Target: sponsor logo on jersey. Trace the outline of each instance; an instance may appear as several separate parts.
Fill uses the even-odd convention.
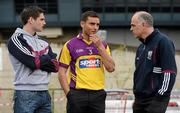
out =
[[[91,58],[87,59],[81,59],[79,62],[79,67],[82,68],[100,68],[100,59],[98,58]]]

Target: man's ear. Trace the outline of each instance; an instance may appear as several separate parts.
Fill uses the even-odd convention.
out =
[[[85,22],[83,21],[81,21],[80,24],[80,25],[83,29]]]
[[[34,21],[34,18],[30,17],[28,20],[30,24],[34,23],[35,19]]]
[[[145,22],[143,22],[142,25],[144,27],[149,27],[149,25]]]

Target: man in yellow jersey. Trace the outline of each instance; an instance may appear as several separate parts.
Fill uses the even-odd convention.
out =
[[[88,11],[82,14],[82,15],[80,24],[82,29],[82,32],[77,35],[67,42],[66,42],[61,51],[59,61],[60,62],[59,79],[62,88],[63,88],[64,92],[67,97],[67,113],[105,113],[105,105],[106,93],[104,90],[104,80],[105,78],[104,73],[104,69],[105,69],[109,72],[113,72],[115,68],[115,64],[110,54],[110,51],[108,46],[106,42],[101,40],[101,38],[96,35],[97,32],[99,28],[100,22],[100,20],[96,12],[92,11]],[[67,79],[67,75],[68,73],[68,77]]]

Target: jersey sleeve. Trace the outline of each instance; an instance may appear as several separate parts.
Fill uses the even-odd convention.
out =
[[[60,55],[59,59],[60,65],[61,67],[68,68],[69,65],[71,61],[71,57],[70,52],[67,46],[68,42],[66,43],[65,44],[62,49],[60,53]]]
[[[14,34],[9,40],[7,46],[8,46],[8,50],[11,55],[13,56],[23,64],[32,70],[40,69],[44,71],[51,72],[57,72],[57,68],[56,63],[57,65],[56,61],[52,60],[53,59],[56,57],[56,54],[53,54],[50,47],[49,47],[50,49],[49,54],[38,55],[32,51],[32,49],[27,42],[23,37],[23,34]]]
[[[108,45],[107,44],[106,49],[107,52],[110,56],[110,49]]]
[[[50,46],[49,45],[49,49],[48,54],[40,56],[39,58],[40,60],[40,69],[47,72],[58,72],[59,67],[59,63],[56,58],[57,54],[53,52]]]
[[[103,44],[105,48],[107,53],[110,55],[110,49],[107,43],[108,42],[102,41]]]
[[[160,62],[160,66],[162,70],[161,78],[160,85],[158,92],[158,95],[162,96],[163,95],[170,94],[171,91],[174,85],[177,71],[175,57],[175,48],[173,43],[169,40],[161,40],[159,46],[159,54],[160,52],[159,58]]]
[[[7,45],[9,53],[13,56],[18,60],[28,67],[33,70],[37,69],[37,67],[38,67],[35,59],[35,55],[32,53],[31,49],[25,39],[24,39],[22,34],[14,34],[9,40]]]

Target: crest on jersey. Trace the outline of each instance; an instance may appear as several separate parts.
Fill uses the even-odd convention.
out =
[[[153,51],[148,51],[148,54],[147,59],[151,60],[152,58]]]

